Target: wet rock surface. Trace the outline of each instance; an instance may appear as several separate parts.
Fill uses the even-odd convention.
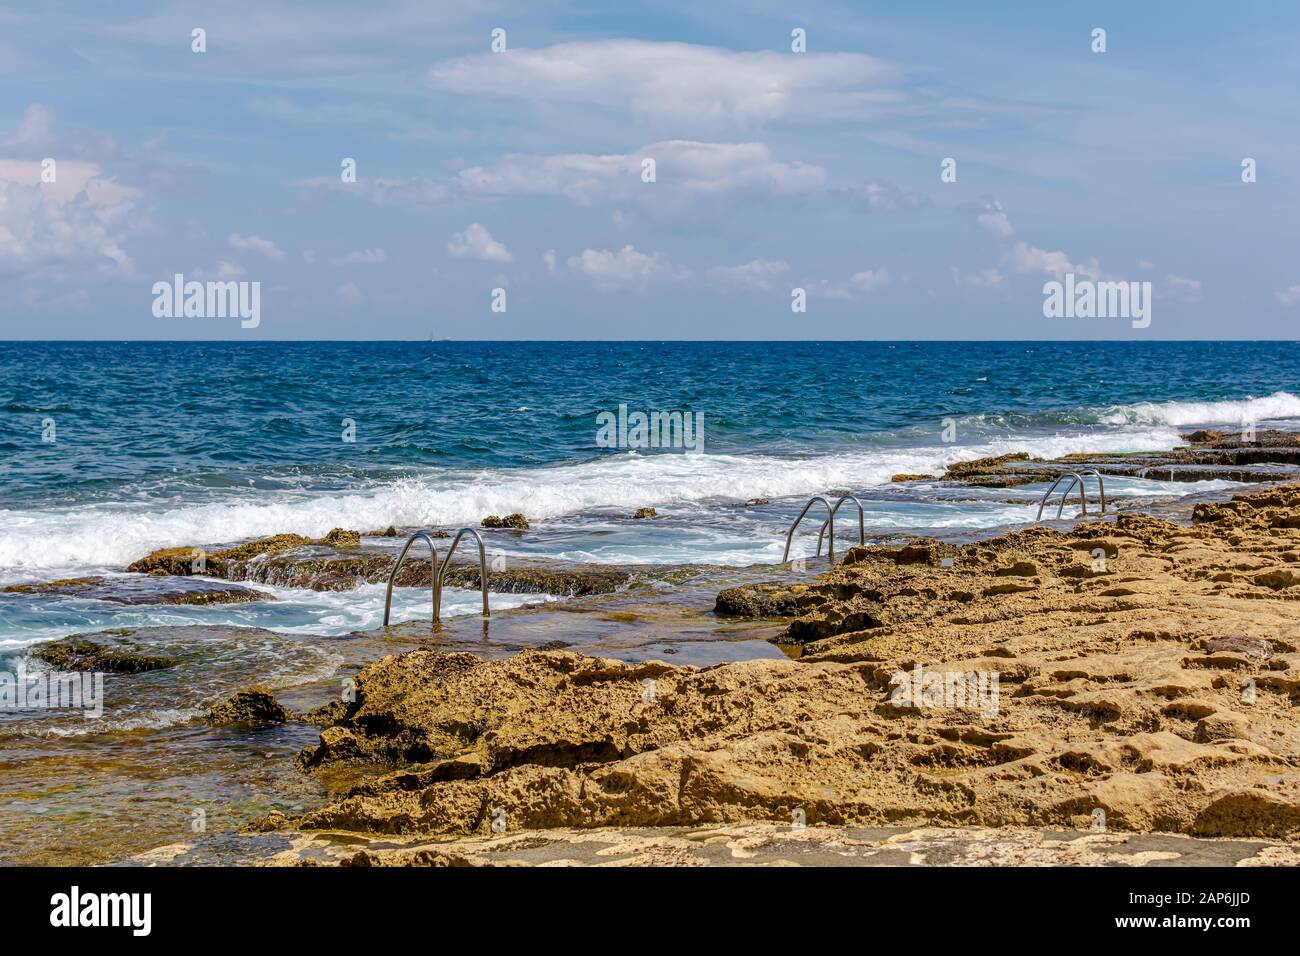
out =
[[[503,517],[490,515],[482,519],[480,526],[484,528],[495,529],[529,530],[529,521],[522,513],[513,513]]]
[[[676,827],[790,820],[794,810],[811,826],[954,826],[1086,829],[1101,815],[1109,832],[1165,832],[1210,837],[1293,839],[1300,834],[1300,651],[1295,642],[1300,606],[1284,588],[1256,580],[1300,558],[1300,486],[1245,495],[1191,527],[1137,513],[1065,531],[1037,527],[960,547],[924,541],[898,548],[859,548],[805,591],[823,603],[806,614],[803,656],[797,660],[753,660],[698,669],[651,661],[634,664],[559,651],[527,651],[501,661],[423,649],[373,662],[358,674],[356,703],[301,759],[313,773],[337,763],[388,765],[394,769],[319,809],[276,823],[290,828],[382,834],[487,835],[498,810],[511,830]],[[998,676],[983,685],[943,683],[950,674]],[[933,696],[935,672],[948,697]],[[898,694],[914,678],[916,694]]]
[[[60,640],[37,645],[31,649],[31,655],[59,671],[72,672],[98,672],[124,674],[134,674],[174,667],[177,662],[174,658],[144,653],[132,647],[129,639],[122,639],[111,645],[104,641],[94,641],[75,635]]]
[[[279,866],[324,865],[371,867],[414,866],[690,866],[694,867],[793,866],[997,866],[1250,867],[1300,864],[1300,847],[1271,841],[1214,840],[1167,834],[1127,834],[1018,829],[815,826],[796,827],[786,823],[700,825],[695,827],[568,829],[498,833],[450,840],[391,837],[368,840],[355,834],[301,833],[290,837],[290,845],[257,846],[260,837],[245,837],[258,864]],[[141,855],[136,863],[202,863],[208,860],[202,846],[178,845]]]
[[[1051,460],[1032,458],[1024,452],[955,463],[948,468],[942,479],[987,488],[1013,487],[1051,480],[1079,469],[1094,469],[1103,474],[1172,481],[1200,481],[1216,479],[1244,482],[1268,482],[1286,480],[1300,473],[1300,433],[1271,430],[1258,430],[1250,440],[1244,440],[1240,434],[1203,430],[1184,435],[1187,447],[1157,452],[1107,453],[1074,454]]]
[[[235,584],[225,584],[177,576],[152,575],[144,578],[99,576],[10,586],[0,592],[71,597],[105,601],[128,605],[195,605],[228,604],[275,600],[271,595]]]
[[[386,583],[397,555],[385,549],[344,544],[338,548],[292,535],[282,535],[226,551],[205,552],[197,548],[164,549],[132,564],[128,570],[157,577],[169,572],[177,577],[199,574],[230,580],[324,591],[351,590],[363,584]],[[611,593],[631,581],[630,572],[614,567],[532,558],[511,560],[509,567],[488,569],[488,588],[495,592],[570,596]],[[394,584],[400,587],[427,587],[431,585],[432,561],[411,551],[401,566]],[[481,587],[477,560],[450,565],[444,580],[448,586],[475,589]],[[182,585],[188,593],[219,595],[223,590],[219,585]],[[250,601],[269,597],[251,589],[229,588],[223,591],[232,595],[247,594]],[[201,556],[204,570],[193,570]],[[335,540],[350,540],[351,533]],[[206,603],[198,600],[171,603]],[[235,551],[246,557],[232,557]]]
[[[235,725],[264,726],[284,723],[292,718],[288,711],[278,703],[270,690],[263,686],[256,686],[239,692],[213,706],[207,716],[208,721],[216,726]]]
[[[756,584],[723,589],[716,598],[714,613],[723,616],[749,618],[790,617],[798,614],[805,605],[801,601],[807,592],[807,586],[801,585]]]

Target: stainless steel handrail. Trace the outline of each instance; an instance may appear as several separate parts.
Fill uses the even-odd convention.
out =
[[[1069,481],[1062,495],[1058,509],[1057,520],[1061,518],[1064,506],[1068,499],[1070,492],[1077,484],[1079,488],[1081,507],[1081,515],[1087,516],[1086,501],[1086,487],[1081,476],[1076,473],[1069,473]]]
[[[1104,488],[1104,480],[1100,472],[1094,468],[1083,472],[1070,472],[1061,474],[1048,489],[1041,499],[1035,521],[1041,520],[1043,510],[1056,488],[1064,481],[1069,480],[1062,495],[1058,509],[1057,520],[1061,517],[1065,505],[1076,483],[1079,488],[1081,515],[1087,517],[1086,477],[1091,475],[1097,478],[1101,503],[1101,515],[1106,515],[1106,500]]]
[[[825,505],[828,511],[828,520],[830,528],[828,555],[828,560],[833,561],[834,553],[834,527],[833,523],[834,512],[828,500],[822,496],[813,496],[806,504],[792,525],[787,535],[787,541],[782,561],[783,564],[787,562],[793,534],[798,525],[811,507],[819,501]]]
[[[450,566],[451,559],[460,540],[467,533],[472,534],[478,542],[480,570],[480,580],[483,608],[483,617],[490,617],[488,597],[485,549],[483,539],[477,530],[470,528],[462,528],[457,532],[448,549],[437,583],[439,595],[442,588],[442,582]]]
[[[390,573],[387,588],[384,615],[384,627],[389,626],[392,593],[397,573],[411,546],[418,538],[428,542],[432,554],[431,577],[432,605],[432,626],[440,625],[440,606],[444,579],[457,546],[466,533],[471,534],[477,540],[479,552],[480,580],[484,617],[490,617],[488,596],[485,547],[482,537],[477,530],[470,528],[461,528],[452,540],[444,560],[439,562],[437,548],[428,532],[415,532],[407,540]]]
[[[1101,508],[1100,514],[1104,515],[1107,511],[1107,506],[1103,476],[1097,469],[1092,469],[1082,473],[1083,478],[1089,475],[1096,476],[1098,483]]]
[[[1080,497],[1082,512],[1086,516],[1086,499],[1081,476],[1073,472],[1060,475],[1049,488],[1040,501],[1039,509],[1035,521],[1041,520],[1042,511],[1051,495],[1062,482],[1069,478],[1071,482],[1067,487],[1062,497],[1062,508],[1066,497],[1076,482],[1080,485]],[[1059,519],[1061,509],[1057,510]]]
[[[389,626],[392,593],[397,573],[413,543],[418,539],[423,539],[430,546],[432,559],[431,568],[431,598],[432,622],[436,624],[439,620],[440,602],[440,580],[438,552],[431,536],[424,531],[414,533],[408,538],[393,567],[388,580],[383,623],[385,627]]]
[[[854,495],[843,495],[835,502],[834,511],[837,512],[839,507],[846,501],[851,501],[856,504],[859,512],[859,531],[860,545],[865,545],[865,534],[864,511],[862,504]],[[831,521],[829,516],[827,521],[823,523],[819,532],[818,543],[816,555],[820,557],[823,535]]]

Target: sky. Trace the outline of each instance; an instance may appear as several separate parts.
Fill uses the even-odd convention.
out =
[[[1300,6],[1268,3],[1133,2],[652,3],[374,2],[72,3],[43,0],[0,8],[0,339],[511,339],[1295,339],[1300,316],[1300,56]],[[1086,281],[1150,283],[1150,325],[1122,318],[1046,317],[1044,284],[1071,274]],[[226,316],[160,317],[154,285],[185,281],[258,283],[257,323]],[[1255,182],[1243,182],[1243,160],[1254,159]]]

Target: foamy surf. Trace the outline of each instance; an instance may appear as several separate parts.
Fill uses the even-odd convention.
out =
[[[718,503],[813,494],[833,488],[865,489],[887,485],[895,473],[940,473],[952,462],[1020,451],[1047,458],[1078,452],[1163,450],[1181,443],[1174,428],[1145,428],[997,439],[967,446],[946,444],[790,458],[764,455],[620,454],[575,464],[535,468],[430,472],[375,487],[346,492],[252,491],[192,504],[162,506],[150,503],[90,504],[30,511],[0,510],[0,571],[121,567],[157,548],[228,543],[285,532],[322,536],[334,527],[439,526],[476,525],[484,515],[519,511],[540,520],[604,509]]]
[[[1244,422],[1261,423],[1300,418],[1300,397],[1285,391],[1279,391],[1263,397],[1206,402],[1173,401],[1158,403],[1146,402],[1109,407],[1098,416],[1099,423],[1111,425],[1162,425],[1173,426],[1229,424],[1240,425]]]

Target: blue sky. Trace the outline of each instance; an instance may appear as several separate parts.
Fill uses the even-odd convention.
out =
[[[0,10],[0,338],[213,339],[877,339],[1294,339],[1300,318],[1300,262],[1297,257],[1300,72],[1296,7],[1261,3],[660,3],[645,6],[548,3],[234,3],[31,3]],[[1153,283],[1152,325],[1136,330],[1124,319],[1044,319],[1042,283],[1069,270],[1081,276]],[[227,318],[155,318],[152,285],[175,275],[261,283],[261,324],[250,330]],[[1242,158],[1257,160],[1258,182],[1241,182]],[[943,158],[957,160],[957,182],[940,182]],[[357,160],[357,182],[340,181],[343,158]],[[807,312],[790,311],[793,288],[807,290]],[[191,52],[191,31],[206,29],[207,53]],[[807,53],[791,52],[792,29],[806,30]],[[1093,28],[1106,29],[1106,53],[1091,51]],[[488,49],[495,28],[506,30],[506,53]],[[56,182],[40,182],[44,158],[56,160]],[[506,311],[490,310],[494,288],[506,289]],[[642,182],[643,159],[655,159],[656,182]]]

